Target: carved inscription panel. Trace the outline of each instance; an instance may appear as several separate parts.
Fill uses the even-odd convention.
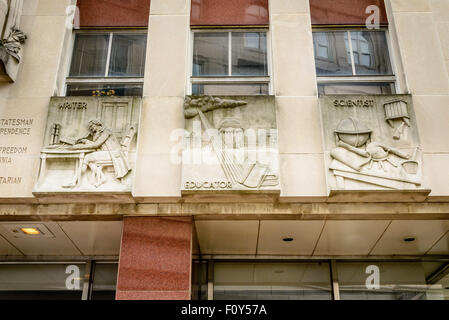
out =
[[[131,190],[135,167],[136,149],[141,103],[141,98],[135,97],[58,97],[51,100],[44,141],[44,145],[41,151],[39,174],[34,193],[59,192],[127,192]]]
[[[422,188],[422,153],[411,96],[405,95],[379,96],[326,96],[320,97],[320,105],[324,138],[328,189],[333,190],[410,190]]]
[[[210,192],[240,190],[249,191],[265,190],[270,191],[279,191],[278,154],[276,115],[274,97],[232,97],[188,96],[184,104],[185,129],[183,133],[182,164],[182,192],[188,192],[201,191]]]

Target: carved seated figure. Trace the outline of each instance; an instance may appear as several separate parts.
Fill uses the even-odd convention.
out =
[[[68,147],[72,150],[77,150],[94,149],[95,151],[87,154],[83,161],[81,171],[82,174],[86,172],[89,167],[95,179],[94,187],[98,187],[107,181],[102,169],[105,165],[111,165],[114,167],[115,177],[121,181],[131,170],[131,169],[128,163],[127,154],[123,151],[122,146],[118,141],[114,134],[99,120],[91,120],[88,124],[89,133],[87,136],[77,140],[75,145]],[[132,127],[134,134],[133,133],[130,140],[129,138],[129,134],[123,139],[127,143],[126,147],[129,147],[132,137],[135,133],[134,127]],[[78,181],[72,181],[72,182],[64,186],[68,188],[76,185]],[[79,177],[75,177],[75,180],[79,179]]]

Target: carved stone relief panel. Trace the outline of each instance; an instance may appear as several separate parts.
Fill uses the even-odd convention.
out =
[[[131,191],[135,165],[137,138],[141,105],[141,98],[137,97],[56,97],[51,99],[45,135],[44,146],[41,151],[41,160],[38,180],[35,186],[34,193],[59,192],[127,192]]]
[[[22,14],[23,0],[0,0],[0,81],[15,81],[22,56],[22,48],[28,37],[20,30],[20,19]]]
[[[411,97],[407,95],[347,96],[320,96],[320,105],[325,148],[325,159],[327,174],[327,182],[329,191],[336,190],[413,190],[422,189],[422,153],[416,120]]]
[[[238,96],[234,97],[188,96],[185,101],[184,109],[185,125],[182,159],[182,192],[210,192],[238,190],[243,191],[280,191],[279,175],[277,130],[275,101],[273,97]]]

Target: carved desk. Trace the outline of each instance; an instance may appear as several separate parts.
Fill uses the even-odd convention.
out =
[[[47,159],[76,159],[76,163],[75,174],[72,181],[73,181],[74,185],[70,187],[75,187],[80,182],[82,165],[86,153],[89,153],[95,151],[94,149],[90,149],[74,150],[59,148],[45,148],[41,150],[41,158],[39,175],[38,180],[38,185],[42,184],[45,177],[46,169],[46,165]]]

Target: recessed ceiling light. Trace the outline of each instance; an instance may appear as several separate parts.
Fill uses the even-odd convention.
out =
[[[286,237],[282,239],[284,242],[290,242],[294,240],[294,239],[290,237]]]
[[[40,230],[38,228],[34,227],[24,227],[20,229],[24,234],[29,235],[40,235],[42,234]]]
[[[414,237],[409,237],[402,239],[406,242],[412,242],[416,240]]]

